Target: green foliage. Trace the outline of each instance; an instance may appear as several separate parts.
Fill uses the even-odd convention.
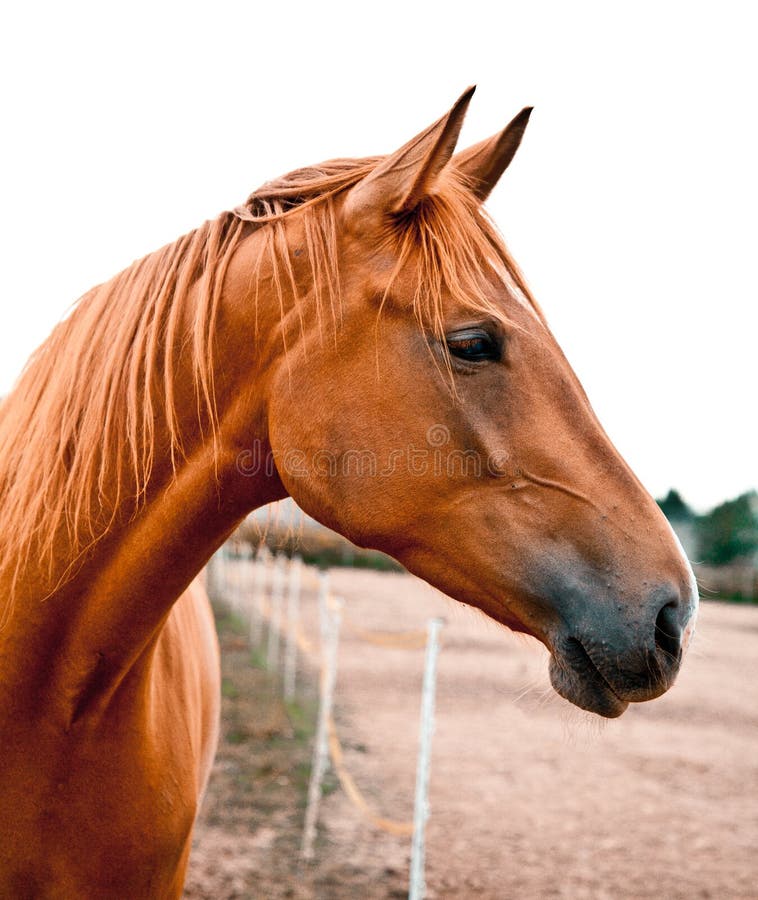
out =
[[[232,611],[226,605],[220,606],[214,608],[217,631],[222,630],[232,632],[237,635],[246,635],[248,627],[240,615]]]
[[[667,519],[671,522],[678,522],[691,521],[695,518],[695,514],[691,508],[685,503],[678,491],[671,488],[664,499],[656,501]]]
[[[315,698],[310,698],[306,700],[285,701],[286,712],[295,736],[299,740],[309,742],[315,734],[318,710]]]
[[[696,531],[698,542],[698,555],[701,560],[712,565],[723,565],[737,559],[749,558],[758,552],[758,495],[754,490],[716,507],[708,514],[697,518]]]
[[[221,690],[222,696],[232,699],[237,699],[239,696],[239,690],[235,684],[231,679],[225,677],[222,679]]]

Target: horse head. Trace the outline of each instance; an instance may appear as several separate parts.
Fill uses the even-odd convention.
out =
[[[268,436],[283,486],[308,513],[358,544],[384,550],[434,586],[512,629],[536,636],[551,652],[551,679],[556,690],[576,705],[608,717],[619,716],[630,703],[658,697],[674,682],[694,621],[697,597],[692,571],[666,519],[605,434],[579,382],[482,205],[519,146],[530,112],[525,109],[498,135],[454,156],[455,144],[470,97],[470,90],[440,119],[390,156],[356,164],[353,181],[339,179],[349,163],[338,160],[317,170],[327,188],[331,184],[332,247],[322,266],[313,264],[316,242],[304,214],[314,207],[306,188],[316,169],[269,188],[270,200],[294,197],[284,231],[291,276],[302,301],[281,317],[287,351],[270,363],[266,392]],[[302,314],[317,295],[323,309],[332,313]]]

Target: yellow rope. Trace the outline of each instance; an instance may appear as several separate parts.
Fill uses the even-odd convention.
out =
[[[317,649],[313,643],[305,634],[302,629],[298,626],[296,637],[296,641],[299,648],[307,655],[314,655],[317,651]]]
[[[352,803],[374,827],[391,834],[401,836],[409,836],[413,834],[413,822],[399,822],[376,815],[371,808],[345,767],[343,754],[333,719],[330,715],[328,722],[328,740],[330,755],[341,786]],[[343,621],[348,630],[354,637],[377,646],[402,649],[420,649],[426,647],[427,637],[426,631],[412,631],[398,632],[372,631],[364,629],[350,621],[342,610]],[[310,655],[317,653],[317,649],[298,624],[295,641],[303,652]],[[270,600],[265,594],[259,612],[270,624]],[[333,609],[333,599],[330,594],[328,602]],[[315,582],[306,576],[303,580]],[[322,666],[321,676],[324,677],[324,670]]]
[[[409,836],[413,834],[413,822],[399,822],[379,816],[374,813],[358,788],[349,772],[345,768],[343,755],[333,719],[330,717],[328,721],[328,738],[330,754],[334,768],[343,789],[348,797],[374,827],[391,834],[402,836]]]

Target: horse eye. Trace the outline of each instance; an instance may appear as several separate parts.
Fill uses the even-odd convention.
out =
[[[500,348],[494,338],[485,331],[476,329],[447,336],[447,347],[453,356],[466,361],[479,361],[496,360],[500,359]]]

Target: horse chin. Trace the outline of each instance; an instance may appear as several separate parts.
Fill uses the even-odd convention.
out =
[[[622,699],[616,694],[586,653],[582,651],[574,653],[557,655],[554,651],[550,661],[550,679],[553,687],[559,695],[578,707],[606,718],[616,718],[623,714],[629,705],[628,701]]]

